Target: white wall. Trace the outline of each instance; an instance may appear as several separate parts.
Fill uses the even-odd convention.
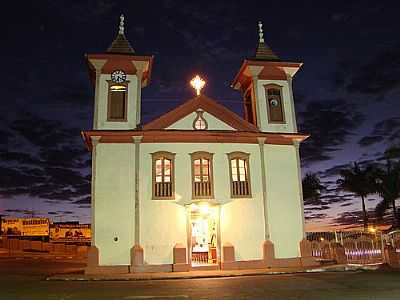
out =
[[[134,231],[134,144],[117,144],[99,143],[96,147],[96,153],[95,170],[94,174],[95,178],[94,205],[95,239],[95,244],[99,250],[99,265],[130,265],[130,250],[133,245]],[[114,237],[118,237],[118,241],[114,242]]]
[[[203,114],[203,117],[206,121],[208,125],[208,130],[235,130],[234,128],[205,111]],[[167,129],[193,130],[193,123],[196,117],[197,117],[197,112],[193,112],[176,122],[169,126]]]
[[[261,249],[263,240],[264,228],[262,201],[261,173],[259,159],[259,150],[258,145],[240,144],[198,144],[178,143],[172,144],[160,143],[158,144],[141,144],[141,174],[140,179],[141,211],[141,243],[145,253],[145,262],[151,264],[167,264],[173,262],[172,249],[175,243],[187,244],[186,221],[186,214],[184,205],[192,203],[191,184],[191,166],[190,153],[197,151],[206,151],[214,153],[214,188],[215,200],[222,205],[221,234],[222,243],[229,242],[235,246],[236,255],[238,260],[260,259],[262,255]],[[175,181],[176,200],[151,200],[152,194],[151,163],[151,153],[159,151],[167,151],[175,153]],[[230,189],[228,161],[227,154],[234,151],[242,151],[250,154],[250,169],[253,198],[238,199],[232,200],[230,196]]]
[[[136,128],[136,117],[137,91],[137,87],[138,81],[136,75],[127,75],[127,81],[129,81],[128,88],[127,115],[127,122],[118,122],[114,121],[110,122],[107,121],[108,97],[108,84],[107,80],[111,80],[111,74],[101,74],[100,77],[98,89],[99,97],[98,110],[98,114],[97,129],[132,129]]]
[[[262,245],[264,238],[264,221],[262,201],[262,192],[260,191],[250,199],[238,199],[226,204],[221,207],[221,231],[222,245],[227,242],[231,243],[234,247],[235,253],[235,260],[239,261],[246,260],[254,260],[263,258]]]
[[[264,222],[262,198],[262,181],[258,144],[236,144],[142,143],[140,152],[140,244],[144,249],[145,264],[173,264],[173,248],[176,243],[187,244],[186,204],[192,203],[191,164],[190,153],[197,151],[207,151],[213,153],[214,181],[215,201],[221,205],[221,218],[220,223],[222,244],[228,242],[234,245],[236,260],[262,259],[262,244],[264,240]],[[130,250],[133,245],[134,227],[134,144],[105,144],[99,143],[96,152],[95,207],[95,244],[100,250],[100,265],[117,265],[130,264]],[[277,258],[299,257],[299,243],[303,235],[303,223],[301,211],[299,181],[295,147],[291,145],[265,145],[266,174],[267,182],[267,205],[270,236],[274,244]],[[152,200],[152,168],[151,153],[158,151],[167,151],[175,153],[175,184],[176,200]],[[234,199],[230,198],[230,188],[229,167],[227,153],[241,151],[250,154],[250,169],[252,198]],[[120,237],[118,243],[113,241],[114,236]]]
[[[286,258],[299,256],[299,243],[303,237],[303,226],[300,185],[301,179],[299,177],[296,153],[296,148],[292,145],[265,145],[265,153],[267,185],[267,208],[268,220],[270,231],[270,237],[275,246],[275,254],[277,258]]]
[[[257,93],[259,101],[255,109],[259,109],[258,120],[261,130],[265,132],[296,132],[295,127],[294,113],[291,112],[294,106],[291,102],[292,100],[290,93],[289,84],[287,80],[257,80]],[[270,124],[268,121],[268,108],[266,99],[265,90],[264,86],[268,84],[276,84],[282,87],[282,99],[284,108],[285,124]]]

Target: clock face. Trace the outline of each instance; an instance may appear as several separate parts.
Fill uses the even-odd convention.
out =
[[[111,78],[113,82],[118,83],[122,83],[126,81],[126,75],[124,71],[120,70],[116,70],[111,73]]]

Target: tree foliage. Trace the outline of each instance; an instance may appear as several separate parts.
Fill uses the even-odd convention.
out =
[[[386,166],[383,168],[379,168],[375,173],[375,184],[376,192],[380,195],[382,199],[377,205],[375,209],[376,214],[379,219],[382,219],[384,214],[388,209],[392,209],[393,219],[393,227],[400,227],[400,217],[396,207],[396,201],[400,196],[400,163],[398,159],[396,159],[400,157],[400,147],[392,147],[385,151],[385,156],[387,159]]]
[[[350,192],[361,198],[362,204],[363,216],[364,230],[367,230],[368,226],[368,217],[365,205],[365,198],[370,194],[375,193],[375,180],[374,176],[375,172],[375,168],[371,165],[366,166],[365,168],[361,168],[358,163],[355,162],[351,168],[340,170],[340,176],[341,178],[336,181],[340,189]]]
[[[316,205],[320,204],[320,200],[321,193],[325,188],[321,183],[321,182],[318,176],[314,173],[307,173],[303,179],[302,181],[303,193],[303,200],[306,205]]]

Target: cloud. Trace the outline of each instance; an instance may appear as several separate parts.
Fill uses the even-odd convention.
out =
[[[310,207],[310,211],[318,211],[330,209],[330,206],[326,205],[322,205],[320,206],[316,206]]]
[[[38,215],[39,212],[37,212],[34,210],[18,209],[8,209],[4,210],[5,212],[15,214],[32,215],[32,216],[34,215]]]
[[[337,225],[350,227],[361,226],[363,225],[363,210],[357,210],[355,211],[345,212],[341,213],[335,218],[332,221],[332,225]],[[368,220],[369,224],[380,225],[384,225],[391,224],[393,217],[391,212],[387,213],[382,220],[377,219],[374,209],[367,210]]]
[[[77,128],[65,128],[61,122],[42,118],[27,112],[25,112],[21,118],[13,122],[10,127],[30,143],[35,146],[44,147],[52,147],[56,145],[61,145],[68,144],[77,140],[80,136],[80,130]]]
[[[355,62],[342,62],[342,67],[335,75],[336,78],[335,83],[337,87],[342,88],[348,93],[353,94],[361,94],[370,96],[374,96],[375,99],[384,99],[386,95],[400,87],[400,81],[397,79],[400,78],[400,58],[399,54],[400,50],[400,43],[390,46],[380,52],[368,62],[363,64],[358,64]],[[350,68],[352,72],[348,72]]]
[[[299,113],[300,120],[299,125],[300,131],[311,134],[311,137],[301,144],[301,157],[305,165],[318,161],[324,161],[332,158],[334,152],[342,149],[343,144],[347,142],[347,138],[353,134],[353,130],[360,126],[364,119],[363,115],[356,110],[355,107],[340,99],[331,101],[316,101],[308,102],[304,111]]]
[[[15,143],[12,150],[0,148],[0,192],[4,195],[10,196],[25,195],[55,201],[74,201],[90,194],[90,175],[85,175],[89,173],[90,157],[83,144],[78,129],[63,126],[61,122],[47,119],[28,113],[23,113],[21,117],[13,122],[10,127],[13,132]]]
[[[358,141],[358,144],[363,147],[369,146],[380,142],[393,143],[400,141],[400,117],[393,117],[381,121],[376,123],[373,129],[369,135],[362,138]]]
[[[89,196],[82,198],[78,200],[74,201],[74,204],[90,204],[91,202],[91,197]]]
[[[310,220],[323,219],[327,217],[327,214],[320,213],[316,213],[314,214],[310,214],[305,216],[305,218],[306,220]]]
[[[369,146],[380,142],[383,141],[384,137],[382,136],[365,136],[359,140],[358,144],[363,147]]]

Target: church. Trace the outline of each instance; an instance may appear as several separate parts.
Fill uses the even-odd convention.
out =
[[[150,85],[154,56],[138,56],[124,34],[124,16],[120,16],[119,32],[106,52],[86,55],[90,78],[94,88],[94,106],[93,129],[81,132],[92,157],[92,185],[91,196],[92,238],[86,273],[178,272],[196,270],[222,270],[306,266],[316,265],[305,238],[299,150],[300,143],[309,136],[297,131],[292,79],[303,63],[283,61],[265,44],[261,22],[258,29],[259,39],[254,57],[244,59],[231,85],[243,98],[244,117],[240,117],[214,99],[201,93],[205,81],[197,75],[191,82],[195,96],[172,110],[145,124],[141,120],[141,90]]]

